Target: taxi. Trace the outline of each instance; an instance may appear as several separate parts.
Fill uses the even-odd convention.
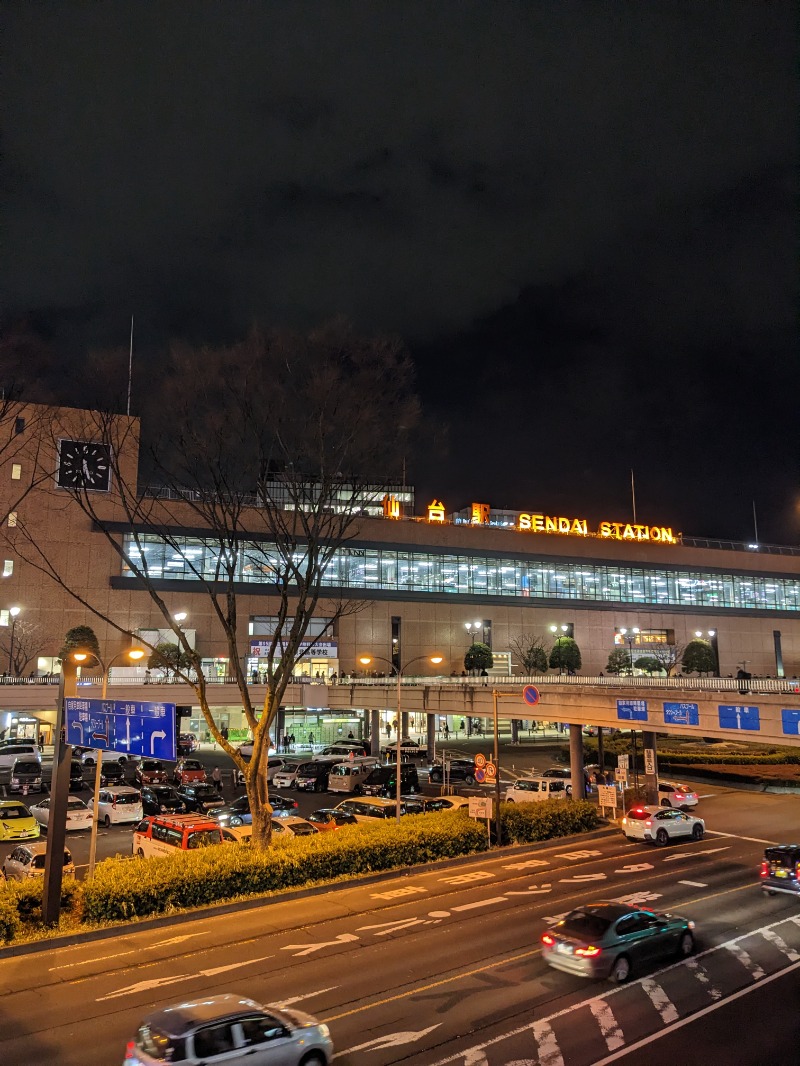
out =
[[[38,823],[25,805],[16,800],[0,800],[0,840],[6,841],[17,840],[38,839],[40,835],[40,828]]]

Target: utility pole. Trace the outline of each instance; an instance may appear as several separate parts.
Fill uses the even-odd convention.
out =
[[[43,923],[52,926],[59,924],[66,832],[66,822],[72,749],[65,732],[65,699],[77,696],[77,665],[67,656],[62,663],[57,706],[57,715],[54,733],[54,753],[46,850],[42,907]],[[62,729],[65,737],[62,743]]]

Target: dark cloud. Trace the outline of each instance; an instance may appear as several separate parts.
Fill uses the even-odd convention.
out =
[[[479,491],[501,502],[595,499],[626,483],[624,471],[634,460],[654,504],[686,512],[686,527],[733,534],[742,497],[766,487],[773,538],[797,535],[785,520],[797,437],[779,429],[800,383],[794,354],[795,22],[789,2],[615,4],[337,3],[75,3],[67,2],[4,8],[5,155],[2,174],[7,312],[43,325],[64,356],[78,361],[87,347],[124,344],[135,311],[140,359],[155,358],[171,334],[210,344],[239,336],[255,321],[305,326],[342,312],[361,328],[397,331],[413,346],[428,409],[451,425],[449,457],[427,453],[416,478],[463,497]],[[467,447],[477,425],[482,446]]]

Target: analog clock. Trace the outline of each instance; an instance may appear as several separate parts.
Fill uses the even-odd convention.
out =
[[[61,440],[59,448],[57,483],[62,488],[82,488],[109,492],[111,475],[111,450],[108,444],[93,442]]]

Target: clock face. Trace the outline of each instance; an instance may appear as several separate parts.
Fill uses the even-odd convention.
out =
[[[60,440],[59,450],[57,484],[62,488],[83,488],[101,491],[109,491],[111,475],[111,448],[106,443]]]

